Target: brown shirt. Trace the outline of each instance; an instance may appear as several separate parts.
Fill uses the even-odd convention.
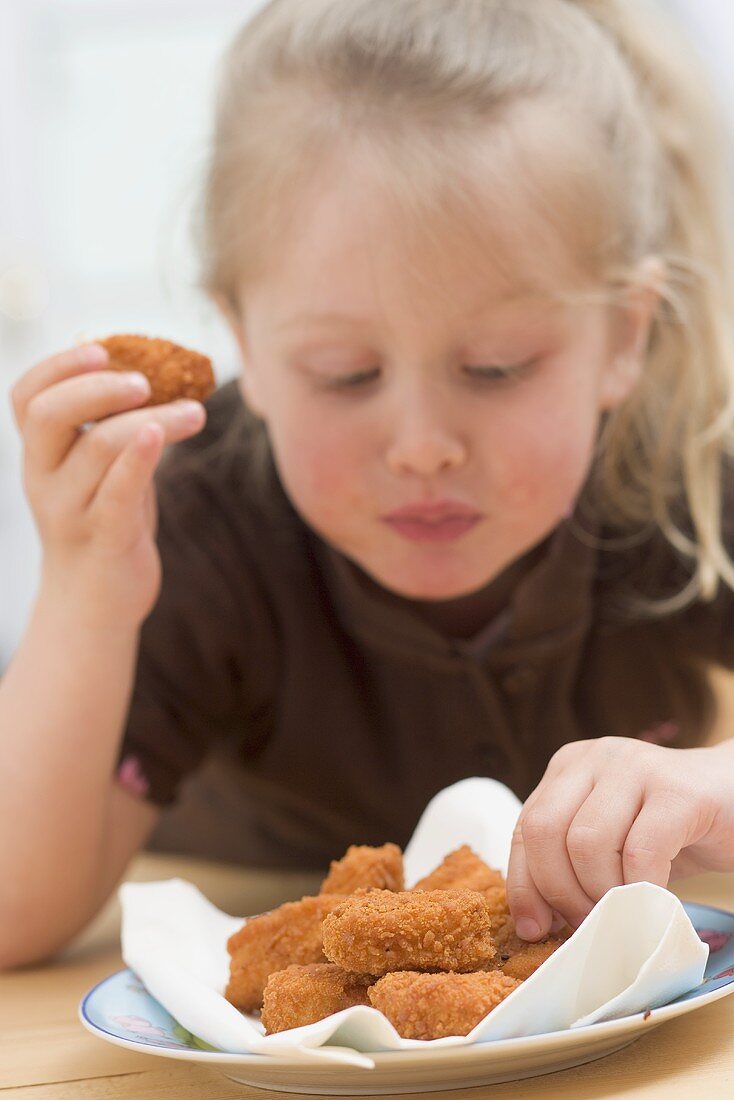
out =
[[[569,741],[614,734],[681,746],[702,742],[715,717],[705,666],[712,661],[734,666],[732,594],[658,621],[632,621],[617,614],[612,596],[629,577],[644,578],[653,559],[598,548],[597,539],[575,520],[563,521],[545,542],[514,590],[507,609],[470,640],[449,637],[430,626],[409,602],[379,587],[303,522],[282,490],[261,423],[246,410],[232,382],[210,399],[207,429],[197,438],[172,448],[159,474],[159,544],[163,565],[162,595],[143,627],[135,687],[118,763],[146,797],[166,808],[148,846],[270,867],[322,868],[352,843],[406,843],[427,800],[439,789],[470,774],[501,779],[523,800],[538,783],[554,750]],[[653,572],[661,592],[676,579],[671,563]]]

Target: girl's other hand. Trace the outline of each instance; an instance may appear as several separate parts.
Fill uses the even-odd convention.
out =
[[[144,375],[104,370],[109,355],[101,346],[92,344],[70,349],[37,364],[19,379],[12,392],[13,412],[24,443],[24,483],[43,546],[42,591],[62,594],[62,603],[74,598],[74,615],[108,623],[139,625],[154,604],[160,585],[160,565],[155,540],[156,515],[153,476],[165,444],[194,435],[205,423],[205,409],[193,400],[143,408],[151,389]]]
[[[670,879],[704,871],[734,871],[734,740],[708,748],[682,750],[657,746],[629,738],[605,737],[566,744],[553,756],[540,783],[523,806],[513,838],[507,881],[508,902],[520,936],[535,941],[567,922],[576,929],[597,902],[611,887],[645,880],[666,888]]]

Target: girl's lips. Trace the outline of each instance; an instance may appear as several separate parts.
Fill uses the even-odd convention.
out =
[[[481,517],[475,515],[474,517],[460,517],[456,516],[437,521],[428,521],[393,518],[386,518],[385,522],[400,535],[413,541],[434,542],[452,541],[463,536],[480,522]]]
[[[384,516],[383,520],[398,533],[411,540],[432,542],[451,541],[464,535],[481,521],[482,515],[472,508],[458,501],[440,500],[421,502],[406,506]]]
[[[480,514],[477,509],[458,500],[443,498],[444,499],[418,501],[405,505],[387,514],[382,518],[388,521],[397,520],[440,521],[450,518],[480,518]]]

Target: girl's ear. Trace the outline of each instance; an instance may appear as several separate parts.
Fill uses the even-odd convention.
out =
[[[646,354],[655,313],[661,298],[666,272],[664,262],[655,256],[648,256],[639,264],[637,276],[626,291],[624,304],[619,308],[619,314],[616,319],[609,360],[604,370],[601,383],[600,406],[603,410],[613,409],[627,398],[639,381],[644,368]]]
[[[263,416],[258,396],[258,382],[250,354],[243,322],[240,315],[229,298],[221,293],[214,293],[213,298],[215,304],[233,335],[239,348],[241,361],[241,369],[238,379],[238,384],[243,398],[248,407],[258,416]]]

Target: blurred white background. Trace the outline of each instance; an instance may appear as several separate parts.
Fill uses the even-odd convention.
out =
[[[236,350],[220,318],[195,287],[196,271],[190,236],[190,220],[209,138],[214,89],[219,59],[238,26],[261,4],[261,0],[0,0],[0,670],[7,663],[25,623],[35,588],[39,554],[34,527],[22,494],[19,444],[7,398],[14,379],[31,364],[80,340],[122,331],[165,336],[212,355],[219,382],[236,371]]]
[[[12,423],[8,394],[16,377],[35,362],[80,340],[120,330],[165,336],[212,355],[219,382],[236,372],[236,348],[221,320],[195,287],[196,271],[190,237],[190,218],[206,153],[218,60],[234,32],[264,0],[0,0],[0,672],[17,644],[33,598],[39,558],[34,528],[22,494],[19,442]],[[734,6],[730,0],[659,0],[689,25],[692,41],[698,42],[720,87],[734,129]]]

